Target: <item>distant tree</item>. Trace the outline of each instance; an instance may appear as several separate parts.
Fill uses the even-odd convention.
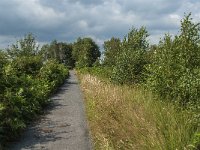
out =
[[[71,68],[73,68],[75,65],[75,61],[72,56],[72,44],[63,43],[59,43],[59,48],[62,52],[60,56],[61,59],[62,57],[62,62],[67,66]]]
[[[113,37],[109,40],[104,42],[104,59],[103,64],[107,66],[115,66],[117,61],[117,58],[120,52],[120,46],[121,42],[119,38],[115,38]]]
[[[62,52],[61,50],[60,52],[59,46],[59,42],[58,44],[57,40],[53,40],[49,45],[45,45],[42,47],[42,51],[43,49],[45,51],[45,55],[47,56],[44,56],[48,59],[55,59],[60,62],[61,62],[61,60],[60,56]]]
[[[59,63],[63,63],[64,64],[70,68],[73,68],[74,67],[74,63],[75,63],[73,58],[72,55],[72,44],[68,44],[63,42],[58,42],[55,40],[51,42],[50,45],[46,44],[42,46],[41,51],[42,54],[45,60],[50,59],[54,59],[58,61]]]
[[[48,58],[49,60],[49,53],[50,45],[48,44],[44,44],[41,48],[40,52],[38,53],[42,56],[43,60],[43,61],[47,61]]]
[[[73,45],[73,50],[72,55],[73,53],[73,58],[74,58],[76,62],[76,66],[79,67],[89,67],[93,66],[93,65],[100,56],[101,53],[100,53],[98,45],[90,38],[78,38],[76,42]]]

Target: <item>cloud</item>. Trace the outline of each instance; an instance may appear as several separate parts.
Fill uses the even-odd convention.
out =
[[[90,36],[94,38],[97,43],[102,44],[104,40],[111,38],[112,36],[122,38],[129,30],[132,26],[137,27],[146,26],[151,36],[149,39],[153,43],[158,41],[164,34],[169,32],[173,34],[177,33],[180,26],[180,20],[184,17],[184,12],[187,13],[192,12],[192,16],[196,22],[200,20],[200,2],[193,0],[181,0],[177,1],[171,0],[97,0],[31,0],[14,0],[10,1],[4,0],[0,0],[0,7],[0,47],[4,47],[7,43],[12,42],[14,38],[23,36],[25,34],[31,32],[35,34],[41,43],[49,42],[54,39],[61,41],[67,41],[71,42],[80,36]]]

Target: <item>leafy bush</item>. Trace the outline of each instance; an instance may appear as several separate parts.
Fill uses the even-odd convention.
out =
[[[62,84],[65,78],[69,75],[69,71],[63,64],[59,64],[57,61],[53,60],[50,60],[46,62],[41,69],[38,75],[40,78],[46,80],[51,83],[53,87],[51,88],[55,88],[59,85]]]
[[[163,97],[167,97],[171,99],[177,99],[184,105],[189,102],[199,102],[200,94],[200,44],[199,46],[200,35],[199,34],[200,28],[199,24],[194,24],[191,19],[189,14],[184,19],[181,23],[180,35],[175,36],[174,39],[167,35],[165,37],[159,44],[154,53],[153,57],[154,62],[146,67],[149,73],[147,80],[147,85],[154,91]]]
[[[115,66],[117,62],[117,58],[120,53],[120,46],[121,42],[119,38],[115,38],[113,37],[109,40],[104,42],[104,56],[103,65],[111,67]]]
[[[56,90],[59,85],[63,83],[66,78],[68,77],[69,71],[63,64],[59,64],[56,60],[49,60],[44,63],[42,57],[39,53],[35,53],[35,48],[34,43],[32,36],[29,36],[23,40],[20,40],[20,46],[8,50],[7,55],[0,52],[0,63],[1,61],[0,70],[0,78],[1,76],[0,85],[0,141],[0,145],[9,139],[13,138],[19,135],[20,131],[24,129],[27,123],[31,120],[40,112],[42,107],[49,102],[49,96]]]
[[[112,77],[111,79],[116,83],[124,84],[138,83],[142,81],[143,80],[143,76],[144,66],[146,64],[145,55],[146,50],[148,46],[148,43],[146,38],[148,37],[148,34],[145,28],[143,27],[138,30],[133,28],[124,39],[124,40],[121,45],[121,50],[119,55],[117,59],[116,66],[114,66]]]
[[[97,44],[90,38],[78,38],[76,42],[73,45],[73,52],[72,50],[73,57],[76,62],[76,67],[79,68],[88,67],[92,67],[93,65],[100,56],[101,54],[99,50],[99,48]]]
[[[18,75],[23,74],[36,75],[40,72],[39,71],[43,64],[42,57],[40,56],[20,56],[22,57],[18,57],[13,60],[11,64],[13,68],[15,68],[18,73]]]
[[[97,76],[106,80],[110,80],[110,78],[112,74],[112,67],[98,66],[96,67],[87,67],[79,69],[78,71],[83,74],[87,74],[87,73]]]
[[[3,77],[4,71],[4,67],[8,62],[6,53],[0,50],[0,80],[1,78],[0,83],[0,95],[1,93],[1,92],[4,86],[4,81]]]
[[[1,133],[0,131],[1,137],[5,137],[3,136],[10,137],[14,137],[18,135],[20,131],[26,127],[26,122],[34,118],[37,114],[41,110],[42,106],[48,102],[48,98],[50,95],[64,80],[67,77],[68,71],[64,66],[59,64],[55,62],[50,62],[43,66],[40,70],[40,74],[38,74],[39,78],[30,75],[24,74],[19,77],[14,74],[6,74],[5,78],[7,82],[6,87],[0,101],[1,106],[0,111],[0,117],[1,121],[0,128],[4,131]]]

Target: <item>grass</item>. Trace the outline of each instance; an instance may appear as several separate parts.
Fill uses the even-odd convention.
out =
[[[179,109],[175,104],[161,101],[153,96],[150,92],[138,87],[118,86],[102,80],[94,76],[87,74],[80,74],[81,86],[85,96],[86,109],[87,113],[92,137],[95,149],[98,150],[132,149],[137,150],[174,150],[193,149],[194,147],[192,144],[194,135],[197,130],[197,126],[193,122],[193,115],[188,111]]]

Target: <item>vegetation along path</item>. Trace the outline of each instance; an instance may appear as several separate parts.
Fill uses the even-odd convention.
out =
[[[49,106],[46,115],[41,118],[41,120],[36,122],[35,125],[30,126],[18,142],[12,144],[10,149],[14,150],[27,149],[59,150],[90,150],[91,146],[86,120],[84,109],[84,106],[81,94],[76,75],[75,75],[74,71],[70,71],[70,76],[68,80],[60,89],[59,92],[52,97],[52,102]]]

